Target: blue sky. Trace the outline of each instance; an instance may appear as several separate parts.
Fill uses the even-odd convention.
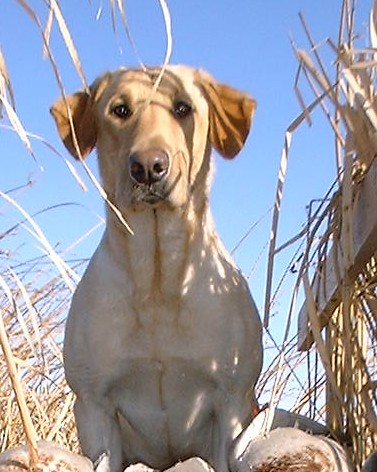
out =
[[[264,300],[267,249],[277,177],[285,130],[300,112],[293,88],[298,65],[289,42],[291,36],[299,47],[309,49],[298,15],[302,10],[316,42],[321,43],[328,37],[337,40],[341,0],[169,0],[168,4],[172,19],[173,41],[172,63],[183,63],[206,69],[219,80],[249,92],[257,99],[258,106],[253,127],[246,146],[237,159],[227,162],[216,156],[216,171],[212,194],[212,207],[217,227],[227,247],[231,249],[260,218],[265,215],[234,256],[245,274],[250,274],[249,282],[258,306],[262,311]],[[34,162],[14,133],[0,127],[0,156],[2,167],[0,175],[0,190],[5,191],[21,186],[32,178],[32,187],[12,195],[31,213],[62,204],[68,205],[47,211],[36,219],[52,244],[64,249],[97,223],[103,213],[103,203],[77,163],[76,168],[88,185],[88,192],[83,192],[71,175],[62,159],[37,140],[31,140],[38,163]],[[42,42],[37,27],[16,1],[2,0],[0,20],[0,42],[14,90],[18,115],[27,131],[42,137],[68,158],[68,154],[60,142],[48,111],[59,92],[50,64],[42,58]],[[321,198],[335,178],[335,165],[333,136],[320,111],[316,110],[313,115],[314,124],[310,129],[305,123],[294,133],[279,229],[279,243],[287,240],[300,230],[306,219],[306,206],[311,200]],[[106,70],[137,64],[137,59],[118,20],[116,36],[112,27],[108,0],[60,0],[60,4],[80,57],[88,82]],[[166,45],[166,36],[160,5],[157,0],[127,0],[125,4],[130,28],[140,56],[144,64],[153,65],[163,62]],[[82,86],[55,24],[52,32],[51,47],[59,67],[66,92],[74,92]],[[37,242],[24,231],[16,238],[2,240],[2,250],[10,249],[6,245],[22,246],[19,258],[39,251]],[[368,43],[368,16],[372,1],[358,1],[356,29],[360,34],[360,44]],[[283,286],[274,310],[284,322],[295,276],[288,274],[288,286]],[[101,228],[73,250],[67,258],[90,256],[101,235]],[[0,205],[0,232],[9,227],[21,217],[16,210]],[[278,257],[275,278],[275,286],[285,271],[292,256],[292,248]],[[33,7],[44,25],[47,17],[47,8],[43,0],[30,0],[28,4]],[[331,71],[332,57],[324,43],[320,51]],[[89,167],[96,169],[95,153],[88,158]]]

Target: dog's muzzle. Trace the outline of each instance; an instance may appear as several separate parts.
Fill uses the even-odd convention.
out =
[[[145,151],[138,151],[131,154],[129,158],[129,173],[133,183],[133,192],[137,200],[152,204],[156,203],[164,199],[165,180],[169,170],[169,157],[167,153],[160,149],[152,149]]]

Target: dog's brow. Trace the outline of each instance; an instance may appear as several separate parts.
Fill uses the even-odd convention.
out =
[[[176,74],[169,70],[165,70],[163,75],[162,82],[163,83],[165,82],[169,84],[169,86],[177,89],[180,90],[184,88],[181,78]],[[160,69],[151,69],[146,71],[149,75],[153,83],[157,81],[161,71]]]
[[[158,69],[154,69],[143,71],[130,69],[124,72],[120,78],[119,82],[119,86],[129,86],[132,91],[135,84],[144,86],[148,88],[152,87],[157,79],[160,71]],[[158,87],[157,92],[172,96],[176,96],[186,92],[186,89],[181,79],[175,74],[170,71],[165,71],[161,82]]]

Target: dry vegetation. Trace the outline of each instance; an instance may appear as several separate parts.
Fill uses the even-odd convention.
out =
[[[375,201],[376,132],[377,128],[376,85],[377,16],[376,4],[370,15],[370,48],[356,49],[357,36],[353,28],[355,10],[353,2],[344,1],[337,43],[329,39],[319,45],[314,42],[304,18],[300,17],[309,43],[308,51],[292,46],[299,64],[295,88],[303,112],[287,129],[276,196],[272,235],[277,233],[280,203],[289,157],[290,143],[295,130],[305,121],[312,125],[311,112],[320,106],[334,135],[337,174],[333,186],[308,216],[307,224],[303,231],[285,246],[303,241],[304,248],[299,259],[297,283],[292,292],[292,312],[299,287],[304,291],[305,303],[299,314],[298,327],[298,348],[305,353],[308,371],[305,385],[297,402],[297,410],[306,409],[313,417],[323,415],[335,435],[347,445],[349,454],[358,470],[365,457],[377,447],[376,383],[376,324],[377,320],[376,289],[376,257],[377,247],[374,211]],[[284,352],[264,375],[269,377],[272,371],[280,383],[275,380],[273,397],[281,395],[286,379],[292,375],[301,358],[291,350],[292,340],[285,339]],[[281,250],[273,237],[270,243],[265,319],[267,327],[271,294],[271,284],[275,256]],[[333,66],[329,66],[321,57],[324,52],[333,56]],[[287,357],[294,361],[291,370],[285,366]],[[306,94],[312,95],[308,101],[302,97]],[[287,314],[289,324],[293,313]],[[329,159],[333,153],[329,150]]]
[[[347,440],[349,453],[358,468],[369,452],[377,447],[376,387],[377,383],[376,349],[377,309],[376,287],[377,279],[376,245],[369,245],[366,258],[360,266],[354,246],[355,215],[353,209],[360,196],[368,171],[375,163],[377,136],[376,76],[377,72],[377,11],[371,11],[369,49],[356,49],[353,27],[354,5],[344,0],[337,43],[328,40],[317,48],[302,17],[309,44],[308,51],[292,46],[298,61],[298,71],[295,89],[303,112],[287,129],[276,197],[272,234],[277,234],[280,202],[289,160],[290,143],[296,129],[304,122],[310,122],[312,110],[321,107],[334,133],[337,174],[334,178],[334,185],[309,217],[305,230],[286,245],[304,243],[296,285],[292,290],[292,310],[287,316],[287,333],[281,345],[276,347],[277,355],[262,375],[259,387],[260,393],[275,405],[289,387],[292,377],[296,384],[296,410],[325,420],[339,438]],[[16,202],[20,189],[11,192],[0,192],[2,213],[16,209],[20,220],[1,234],[0,272],[1,300],[0,339],[4,355],[0,360],[0,451],[26,440],[32,447],[37,438],[55,440],[75,451],[77,446],[72,410],[73,397],[64,381],[61,347],[63,325],[72,292],[85,261],[79,261],[68,265],[48,241],[34,218]],[[45,2],[50,11],[44,27],[26,0],[17,0],[25,13],[29,15],[40,32],[45,52],[51,63],[59,87],[63,92],[63,84],[49,44],[51,25],[56,22],[74,64],[85,86],[85,76],[67,25],[56,1]],[[29,138],[14,110],[14,95],[4,59],[0,50],[0,102],[4,125],[13,128],[33,156]],[[326,274],[326,262],[334,251],[337,255],[334,265],[335,276],[339,290],[335,302],[324,311],[318,305],[319,289],[311,284],[314,274]],[[27,231],[42,247],[45,255],[28,260],[8,248],[8,242],[15,234]],[[301,352],[296,351],[297,338],[289,339],[290,326],[295,310],[295,300],[300,286],[304,290],[307,316],[300,322]],[[277,248],[274,237],[270,242],[265,315],[266,337],[271,333],[268,329],[275,256],[284,248]],[[128,30],[122,1],[109,0],[113,15],[119,15]],[[167,63],[171,48],[168,10],[162,1],[168,36]],[[332,54],[335,65],[329,65],[321,59],[321,48]],[[93,182],[101,192],[100,186],[86,167]],[[334,153],[330,148],[325,158],[331,159]],[[304,374],[297,375],[300,365]]]

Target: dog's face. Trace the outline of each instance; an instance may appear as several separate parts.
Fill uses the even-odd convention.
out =
[[[107,85],[96,105],[98,132],[97,146],[102,177],[106,190],[113,193],[114,203],[121,209],[128,208],[141,209],[147,206],[167,206],[178,207],[184,205],[199,173],[206,154],[208,127],[208,105],[199,88],[194,84],[193,77],[179,76],[167,71],[155,93],[153,87],[160,71],[129,70],[116,72],[109,77]]]
[[[148,207],[166,206],[170,208],[185,207],[193,194],[205,192],[211,147],[215,147],[222,156],[229,158],[234,157],[242,147],[249,131],[255,104],[252,98],[225,85],[219,84],[205,72],[182,66],[171,66],[166,69],[160,79],[160,69],[121,69],[113,73],[108,73],[96,80],[90,89],[90,93],[80,92],[57,101],[51,109],[61,137],[69,151],[77,158],[83,158],[96,146],[98,154],[101,176],[105,190],[111,201],[122,211],[138,211]]]

